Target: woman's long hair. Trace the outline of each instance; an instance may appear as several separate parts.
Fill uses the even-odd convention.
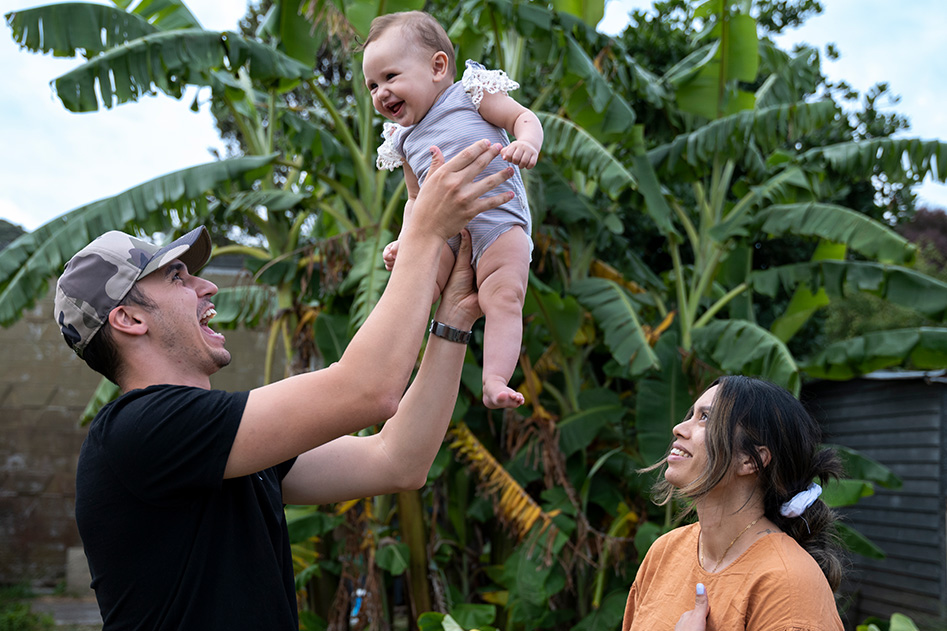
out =
[[[842,466],[835,451],[821,447],[821,431],[817,423],[794,396],[783,388],[764,380],[741,376],[725,376],[712,383],[719,386],[706,427],[707,468],[696,480],[679,489],[675,488],[660,474],[654,488],[659,504],[663,505],[678,495],[693,501],[704,497],[727,476],[736,455],[748,455],[755,463],[761,491],[765,516],[794,539],[816,560],[834,592],[841,580],[842,566],[838,551],[834,511],[819,498],[799,516],[791,519],[780,514],[781,506],[816,480],[823,484],[842,475]],[[768,464],[764,464],[758,449],[766,446],[771,456]],[[666,459],[646,470],[664,467]]]

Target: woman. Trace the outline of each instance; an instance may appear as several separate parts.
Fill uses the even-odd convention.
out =
[[[664,467],[664,477],[654,486],[662,505],[679,495],[697,512],[698,522],[669,532],[656,541],[646,555],[628,597],[622,631],[701,631],[705,629],[769,631],[842,631],[833,595],[841,579],[841,563],[835,552],[832,537],[835,516],[818,496],[822,489],[812,481],[839,477],[842,468],[833,451],[820,449],[819,426],[791,394],[778,386],[751,377],[722,377],[699,397],[683,422],[673,428],[674,440],[665,459],[647,470]]]

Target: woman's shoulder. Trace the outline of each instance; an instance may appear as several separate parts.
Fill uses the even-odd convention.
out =
[[[696,540],[699,534],[699,528],[698,524],[691,524],[675,528],[662,535],[655,540],[649,548],[647,554],[651,556],[671,554],[687,546],[691,543],[696,544]]]
[[[739,567],[754,569],[743,574],[744,581],[749,576],[751,584],[742,581],[741,589],[747,596],[752,619],[758,622],[757,626],[766,627],[763,621],[778,621],[787,628],[810,629],[842,629],[833,593],[818,564],[812,556],[787,534],[779,532],[767,535],[756,541],[739,561]]]
[[[763,537],[754,543],[739,560],[740,567],[753,567],[752,575],[758,589],[768,585],[771,589],[782,591],[787,599],[791,596],[799,603],[815,600],[832,601],[832,591],[819,564],[801,545],[788,535],[782,532],[776,532]]]
[[[790,572],[808,573],[814,570],[821,574],[821,570],[813,557],[795,540],[785,532],[774,532],[759,539],[747,552],[747,556],[756,557],[764,556],[771,557],[773,562],[785,567]]]

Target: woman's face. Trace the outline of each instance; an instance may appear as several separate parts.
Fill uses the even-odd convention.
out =
[[[681,488],[695,481],[707,468],[708,460],[705,441],[706,435],[706,424],[711,412],[719,386],[713,386],[704,392],[694,404],[689,416],[673,428],[674,441],[667,459],[667,467],[665,471],[665,479],[676,488]]]

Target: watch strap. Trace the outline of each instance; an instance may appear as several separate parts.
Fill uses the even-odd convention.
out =
[[[432,319],[429,329],[430,333],[436,336],[456,343],[467,344],[470,339],[472,331],[465,331],[445,324]]]

